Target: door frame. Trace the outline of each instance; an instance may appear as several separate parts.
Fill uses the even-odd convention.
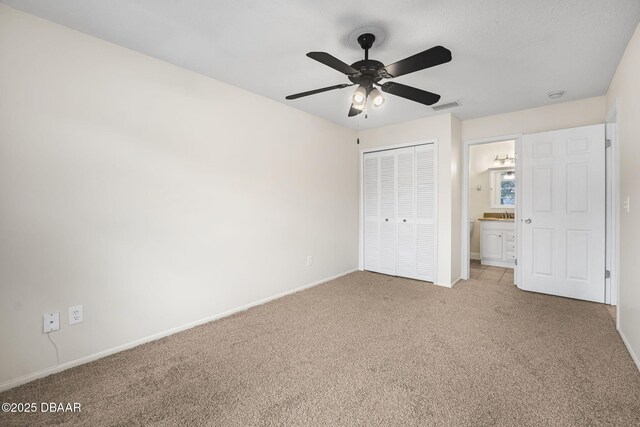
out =
[[[514,140],[515,144],[514,150],[516,159],[515,169],[516,177],[516,194],[519,199],[520,190],[520,165],[517,159],[521,148],[523,133],[475,139],[463,140],[463,161],[462,165],[463,173],[462,205],[461,268],[462,280],[469,280],[470,260],[469,211],[469,178],[470,146],[477,145]],[[516,224],[515,230],[516,236],[516,246],[517,258],[520,258],[521,245],[519,243],[520,230],[521,226],[519,220],[520,216],[520,203],[516,202],[514,223]],[[520,282],[520,270],[516,266],[515,270],[514,281],[517,286]]]
[[[605,304],[618,306],[619,297],[619,282],[618,278],[619,262],[620,209],[620,186],[619,125],[620,116],[618,98],[615,98],[608,111],[605,121],[605,138],[611,139],[611,146],[606,149],[605,171],[606,191],[610,193],[610,197],[606,197],[606,224],[607,244],[605,256],[606,263],[611,275],[609,281],[605,280]],[[617,326],[620,319],[619,310],[616,314]],[[610,127],[613,127],[613,132],[609,135]]]
[[[438,239],[439,179],[438,144],[438,139],[427,139],[418,141],[366,148],[361,148],[359,154],[359,178],[360,182],[359,189],[359,217],[358,221],[359,225],[359,251],[358,270],[364,271],[364,216],[364,171],[363,167],[364,155],[367,153],[385,151],[416,146],[433,144],[434,148],[435,162],[435,194],[434,217],[434,246],[435,244],[434,258],[433,283],[438,283]]]

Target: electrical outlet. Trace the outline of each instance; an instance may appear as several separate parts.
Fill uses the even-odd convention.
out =
[[[306,264],[307,266],[311,266],[313,264],[313,260],[312,256],[308,255],[310,256],[307,256]]]
[[[68,309],[68,325],[72,325],[83,322],[83,307],[82,305],[79,305],[75,306],[70,306]]]
[[[48,312],[43,314],[43,331],[46,333],[54,331],[59,330],[60,326],[59,317],[60,312]]]

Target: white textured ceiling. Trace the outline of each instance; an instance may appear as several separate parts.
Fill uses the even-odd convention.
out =
[[[429,107],[389,95],[383,108],[354,118],[347,118],[351,88],[328,92],[292,101],[283,99],[289,94],[347,82],[347,77],[305,56],[308,51],[325,51],[348,63],[362,59],[362,51],[347,42],[354,29],[372,24],[385,30],[386,40],[371,50],[370,57],[388,64],[439,44],[451,49],[454,58],[450,63],[397,78],[398,82],[441,94],[441,103],[460,99],[462,106],[449,110],[462,119],[472,118],[604,94],[627,44],[640,19],[640,0],[410,0],[393,2],[377,0],[219,0],[139,0],[117,1],[89,0],[0,0],[13,7],[234,85],[355,129],[371,128],[437,114]],[[556,89],[566,90],[566,96],[553,102],[545,94]]]

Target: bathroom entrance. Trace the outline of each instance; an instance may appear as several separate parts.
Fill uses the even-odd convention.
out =
[[[464,174],[464,187],[463,214],[466,219],[463,232],[462,263],[462,277],[469,279],[488,279],[507,284],[517,284],[518,230],[516,218],[518,198],[518,167],[516,158],[522,135],[507,135],[507,136],[471,141],[465,141],[463,170]]]
[[[517,255],[517,247],[515,215],[517,199],[516,185],[517,181],[515,148],[516,138],[505,139],[470,145],[468,151],[468,205],[469,243],[469,279],[489,279],[504,284],[515,284],[515,270]]]

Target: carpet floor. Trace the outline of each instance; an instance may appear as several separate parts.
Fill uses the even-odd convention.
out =
[[[472,279],[448,289],[417,281],[364,272],[357,272],[214,322],[176,334],[25,385],[0,394],[0,402],[81,402],[82,413],[34,414],[0,414],[0,425],[161,425],[261,426],[290,425],[364,426],[485,425],[599,425],[640,426],[640,374],[617,333],[612,318],[603,305],[519,291],[512,283],[512,274],[503,269],[473,267]]]

